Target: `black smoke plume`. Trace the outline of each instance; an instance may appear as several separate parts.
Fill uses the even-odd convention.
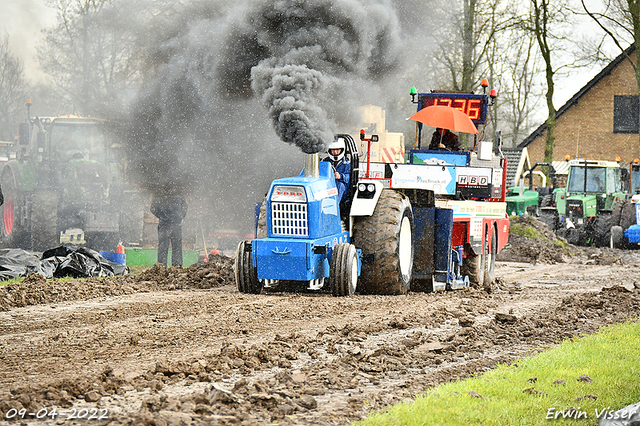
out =
[[[355,126],[360,119],[356,107],[374,101],[377,93],[372,83],[393,68],[398,55],[399,29],[393,6],[384,0],[272,0],[237,3],[230,7],[226,2],[201,2],[173,12],[169,19],[143,30],[147,64],[147,81],[129,102],[125,117],[120,117],[118,130],[126,141],[130,169],[142,186],[153,193],[171,190],[195,195],[207,214],[215,211],[214,228],[238,222],[250,223],[253,203],[262,199],[272,179],[298,173],[302,165],[301,152],[289,149],[277,139],[296,145],[304,152],[320,152],[336,131],[344,132],[347,126]]]
[[[394,9],[386,2],[351,0],[317,0],[311,1],[289,0],[272,0],[265,3],[244,18],[243,33],[231,36],[242,40],[244,49],[239,52],[228,50],[226,54],[243,58],[252,57],[260,60],[256,63],[240,63],[250,67],[251,87],[266,107],[277,134],[285,142],[294,144],[307,154],[322,151],[338,129],[330,114],[339,111],[335,104],[354,105],[354,100],[349,98],[355,91],[350,87],[383,74],[395,65],[399,42],[399,29]],[[239,71],[238,76],[248,76],[247,69]],[[239,63],[231,59],[223,62],[234,64]],[[247,86],[243,81],[239,86]]]

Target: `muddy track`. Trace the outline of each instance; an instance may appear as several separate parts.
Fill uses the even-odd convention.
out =
[[[364,417],[368,412],[414,396],[434,385],[482,371],[553,345],[566,338],[595,331],[601,326],[636,317],[640,309],[640,253],[601,249],[579,249],[561,255],[529,251],[518,257],[513,254],[522,247],[507,248],[496,268],[497,283],[492,293],[474,289],[438,294],[411,293],[405,296],[361,296],[337,299],[329,294],[298,294],[276,293],[252,295],[238,294],[232,283],[232,259],[217,257],[212,265],[196,265],[184,270],[155,267],[138,276],[104,280],[49,281],[31,279],[0,292],[0,424],[15,422],[24,407],[24,422],[31,424],[87,424],[65,417],[85,407],[87,415],[109,416],[94,423],[167,425],[194,424],[343,424]],[[49,414],[55,405],[59,417],[36,420],[29,413]]]

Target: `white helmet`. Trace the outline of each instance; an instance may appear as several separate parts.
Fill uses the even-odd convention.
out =
[[[329,157],[335,162],[336,162],[343,158],[345,153],[345,142],[343,138],[336,138],[332,143],[328,145],[327,150]],[[332,150],[339,150],[339,153],[335,154],[332,154]]]

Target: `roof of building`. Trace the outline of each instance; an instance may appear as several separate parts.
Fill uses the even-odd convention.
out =
[[[623,61],[632,53],[635,51],[635,44],[631,44],[627,49],[612,61],[591,80],[575,94],[560,108],[556,112],[556,120],[569,109],[569,108],[578,103],[579,100],[601,80],[608,75]],[[518,148],[522,148],[526,147],[542,134],[546,129],[546,122],[544,122],[517,146]]]

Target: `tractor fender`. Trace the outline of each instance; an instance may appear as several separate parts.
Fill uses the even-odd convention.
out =
[[[5,164],[2,169],[2,174],[6,173],[7,171],[11,172],[15,182],[16,187],[18,190],[22,190],[22,186],[20,170],[19,164],[16,160],[12,160]]]
[[[32,164],[28,162],[21,162],[16,160],[12,160],[6,163],[2,169],[2,173],[4,173],[6,169],[10,170],[15,180],[16,189],[20,192],[25,191],[33,191],[37,184],[37,174]]]
[[[360,179],[358,182],[358,186],[351,205],[350,216],[371,216],[373,213],[377,204],[383,189],[384,189],[384,185],[379,180],[372,180]],[[359,191],[362,185],[366,186],[365,191]],[[370,190],[372,184],[374,187],[373,191]]]

